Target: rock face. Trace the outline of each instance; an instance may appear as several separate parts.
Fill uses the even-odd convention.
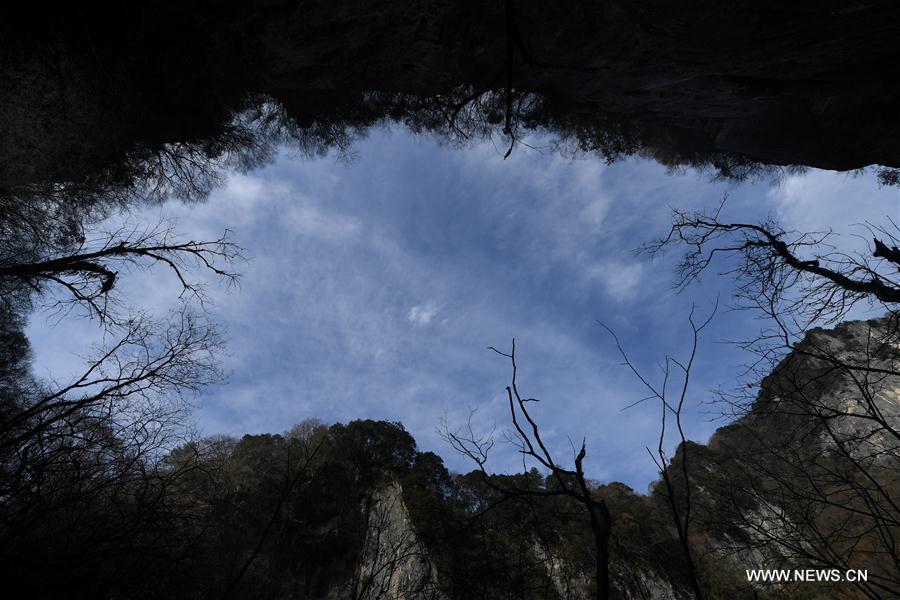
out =
[[[870,320],[846,322],[831,330],[814,329],[763,383],[760,395],[748,415],[735,424],[740,427],[753,428],[772,445],[789,444],[799,431],[809,431],[804,443],[811,451],[839,445],[854,460],[867,466],[894,465],[900,455],[900,351],[895,322],[891,319]],[[728,439],[731,428],[726,428],[711,439],[710,445],[714,447]]]
[[[446,600],[450,597],[445,591],[448,577],[442,577],[419,538],[403,498],[403,490],[399,483],[393,482],[377,489],[365,502],[364,509],[367,516],[367,529],[355,577],[345,590],[329,596],[337,599],[347,597],[362,600]],[[549,586],[536,596],[556,600],[590,600],[593,596],[591,578],[585,573],[580,571],[567,554],[572,548],[550,548],[535,537],[531,547],[528,562],[546,575]],[[657,600],[683,600],[692,597],[687,591],[673,585],[664,574],[665,565],[636,567],[615,563],[610,567],[617,581],[616,591],[623,600],[635,600],[649,598]],[[629,585],[618,585],[626,581]]]
[[[558,556],[551,548],[547,548],[541,541],[536,539],[533,544],[531,550],[536,563],[540,565],[547,573],[553,590],[559,598],[575,600],[588,600],[591,596],[591,588],[589,578],[584,574],[575,569],[565,557]]]
[[[690,446],[691,476],[698,494],[698,528],[710,537],[717,556],[742,568],[806,568],[867,569],[871,580],[885,581],[885,589],[860,587],[858,592],[877,596],[900,587],[896,570],[897,498],[900,491],[900,357],[896,318],[846,322],[831,330],[813,329],[762,383],[760,394],[746,416],[716,432],[707,446]]]
[[[218,133],[249,96],[264,94],[277,99],[301,125],[364,121],[373,117],[402,118],[403,114],[367,114],[360,95],[378,93],[428,99],[462,89],[503,91],[509,82],[518,91],[541,95],[549,111],[565,119],[589,119],[600,113],[651,127],[671,151],[687,157],[715,152],[735,153],[770,164],[795,164],[845,170],[872,164],[900,167],[900,78],[896,77],[900,52],[900,12],[891,0],[795,1],[743,0],[725,5],[715,0],[623,0],[580,2],[438,0],[334,3],[258,0],[246,2],[123,4],[82,3],[48,11],[38,3],[28,5],[32,12],[0,18],[0,185],[9,186],[38,181],[73,179],[115,168],[136,148],[203,139]]]
[[[657,600],[686,600],[693,597],[689,591],[675,586],[660,572],[664,570],[664,565],[653,567],[623,564],[614,560],[610,567],[616,592],[623,600],[642,600],[646,598]],[[554,596],[562,600],[590,600],[594,597],[590,579],[586,573],[579,571],[569,558],[535,540],[531,550],[535,564],[544,570],[548,576]]]
[[[356,575],[351,585],[351,597],[357,600],[443,600],[447,597],[440,591],[437,570],[430,560],[427,551],[420,541],[403,499],[401,484],[394,482],[375,491],[366,501],[365,510],[367,521],[365,538]]]
[[[893,536],[900,535],[895,500],[900,489],[900,407],[900,348],[895,321],[880,319],[845,323],[832,330],[812,330],[763,382],[759,395],[746,415],[718,431],[707,446],[691,444],[679,449],[670,472],[676,491],[682,485],[680,463],[687,454],[693,495],[691,537],[702,586],[719,597],[749,598],[766,587],[758,582],[756,591],[746,582],[745,569],[864,569],[883,587],[857,590],[878,596],[895,584]],[[376,488],[362,506],[367,527],[353,580],[333,596],[375,600],[443,600],[459,593],[453,587],[453,561],[438,563],[431,557],[441,555],[442,548],[425,548],[416,527],[404,501],[402,487],[396,482]],[[680,562],[681,550],[659,551],[673,536],[667,499],[657,492],[626,507],[621,496],[608,496],[613,514],[637,509],[637,503],[652,506],[638,518],[644,533],[636,545],[625,547],[631,521],[619,521],[614,557],[610,565],[615,597],[630,599],[680,600],[692,597]],[[509,529],[511,521],[494,527],[491,534],[527,536],[515,558],[536,576],[535,599],[586,600],[592,597],[591,576],[583,554],[585,539],[572,537],[573,530],[558,538]],[[825,598],[854,589],[817,585],[809,589],[780,583],[778,592],[790,597]]]

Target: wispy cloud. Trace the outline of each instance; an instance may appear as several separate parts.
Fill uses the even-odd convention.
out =
[[[669,176],[660,166],[638,160],[607,166],[596,160],[567,160],[557,155],[518,150],[506,161],[487,144],[459,151],[405,134],[375,134],[357,148],[359,159],[350,165],[327,158],[303,162],[285,156],[256,174],[235,175],[204,204],[188,207],[173,203],[137,216],[174,218],[185,236],[200,239],[230,228],[249,256],[240,288],[221,289],[210,283],[211,310],[228,332],[230,384],[210,389],[198,404],[198,422],[205,433],[279,431],[308,416],[337,420],[380,418],[403,421],[424,447],[445,454],[451,467],[462,471],[471,465],[449,453],[433,429],[443,414],[459,424],[474,406],[485,423],[507,423],[503,390],[509,379],[509,363],[485,349],[518,340],[522,389],[543,401],[534,409],[546,427],[548,442],[564,457],[570,450],[569,441],[587,438],[592,476],[642,487],[656,474],[642,448],[655,439],[658,414],[653,405],[620,411],[642,395],[596,321],[601,319],[619,331],[638,363],[652,369],[659,357],[682,350],[689,304],[728,289],[724,279],[692,296],[672,294],[671,259],[652,263],[631,251],[666,230],[669,205],[691,208],[716,205],[729,186],[709,183],[692,174]],[[777,209],[799,226],[830,187],[814,173],[776,190],[763,185],[734,188],[729,206],[743,216],[760,218]],[[50,372],[80,348],[84,324],[67,324],[50,331],[36,317],[31,328],[40,373]],[[737,355],[717,346],[708,358],[701,347],[695,401],[737,369]],[[172,297],[154,271],[137,274],[121,285],[132,304],[162,310]],[[742,315],[730,315],[710,330],[712,344],[746,326]],[[858,207],[843,205],[830,193],[828,220],[853,219]],[[498,447],[496,469],[521,467],[514,451]],[[701,418],[691,421],[691,436],[703,440],[716,425]]]
[[[832,229],[846,237],[843,243],[856,244],[847,234],[861,234],[866,232],[855,225],[869,221],[883,224],[888,217],[900,223],[900,189],[893,187],[880,187],[876,185],[871,174],[859,175],[816,170],[806,173],[787,177],[781,185],[772,188],[767,195],[774,208],[775,214],[787,228],[802,231],[825,231]]]
[[[644,264],[635,261],[628,263],[613,261],[607,261],[589,267],[585,273],[587,281],[600,284],[611,299],[615,302],[622,302],[632,299],[636,296],[642,281],[642,277],[645,270]]]
[[[357,220],[340,215],[331,215],[304,199],[298,199],[296,204],[285,206],[285,218],[289,227],[298,234],[314,237],[324,240],[334,242],[344,241],[360,232],[360,225]]]
[[[428,302],[428,303],[411,307],[407,315],[408,320],[419,326],[427,326],[438,313],[438,307],[432,302]]]

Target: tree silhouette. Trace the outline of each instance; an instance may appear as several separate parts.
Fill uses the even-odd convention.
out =
[[[872,239],[867,252],[842,252],[831,243],[833,233],[789,233],[773,222],[758,224],[721,221],[722,207],[710,214],[675,213],[671,235],[648,248],[654,253],[676,244],[689,247],[680,265],[681,286],[697,279],[720,258],[729,260],[730,272],[738,281],[738,307],[758,311],[768,324],[757,337],[740,343],[758,357],[748,370],[749,382],[722,397],[741,418],[718,434],[713,459],[722,465],[721,476],[703,479],[710,511],[719,528],[737,533],[733,550],[762,552],[769,563],[809,564],[824,568],[869,569],[869,580],[853,582],[856,589],[867,597],[893,597],[900,585],[897,543],[900,521],[896,498],[900,468],[900,437],[893,393],[900,384],[897,349],[899,287],[896,277],[900,263],[896,226],[863,225]],[[879,319],[842,325],[829,334],[815,326],[839,322],[859,303],[881,308],[888,315]]]
[[[690,539],[690,530],[692,523],[693,495],[688,456],[688,445],[684,427],[683,414],[693,366],[697,354],[700,334],[711,322],[717,310],[716,305],[707,318],[699,323],[694,321],[694,307],[687,318],[692,332],[690,349],[686,360],[682,361],[667,355],[662,367],[662,383],[654,384],[638,370],[623,347],[618,337],[608,326],[601,324],[613,338],[625,365],[650,394],[637,403],[650,399],[659,402],[661,411],[660,428],[657,446],[652,452],[648,446],[647,451],[659,471],[664,489],[664,495],[671,514],[686,567],[688,580],[695,597],[700,600],[705,596]],[[673,462],[665,450],[668,420],[670,416],[674,419],[679,441],[680,485],[673,481]],[[675,373],[680,373],[681,381],[673,400],[669,390],[675,378]]]
[[[536,461],[540,466],[548,471],[556,486],[540,489],[506,486],[498,483],[489,476],[486,466],[489,452],[494,444],[493,437],[478,436],[474,433],[471,422],[466,430],[451,431],[447,425],[443,427],[442,434],[455,450],[472,460],[477,466],[486,484],[501,494],[504,500],[518,500],[534,497],[546,498],[562,496],[576,501],[587,514],[594,545],[595,597],[599,599],[610,598],[609,543],[611,528],[610,512],[604,500],[593,493],[584,472],[583,464],[587,454],[585,440],[573,459],[574,469],[562,466],[548,449],[541,435],[539,426],[530,413],[527,404],[537,399],[522,397],[517,386],[517,372],[515,339],[509,354],[490,347],[492,351],[509,359],[512,367],[512,382],[506,388],[513,431],[512,440],[523,457]]]

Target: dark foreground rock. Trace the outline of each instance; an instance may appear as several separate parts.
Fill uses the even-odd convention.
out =
[[[25,14],[7,10],[0,23],[0,183],[4,188],[36,181],[80,179],[87,173],[115,171],[134,150],[213,137],[254,97],[275,98],[298,124],[366,124],[380,118],[403,120],[418,109],[407,100],[466,96],[459,90],[504,92],[510,83],[517,93],[538,93],[542,103],[527,125],[576,128],[584,124],[626,128],[648,152],[672,161],[692,161],[717,153],[730,153],[767,164],[792,164],[844,170],[875,164],[900,167],[900,80],[896,76],[900,54],[900,12],[892,1],[748,0],[723,4],[715,0],[570,2],[492,1],[293,2],[258,0],[250,2],[74,3],[60,9],[33,2]],[[391,95],[391,103],[373,102],[372,93]],[[424,128],[450,127],[436,117]]]

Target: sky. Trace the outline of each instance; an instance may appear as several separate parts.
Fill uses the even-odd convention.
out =
[[[643,493],[658,474],[644,447],[657,443],[660,408],[650,401],[626,408],[646,395],[598,320],[616,332],[635,364],[652,380],[659,380],[658,362],[668,355],[684,357],[690,349],[690,306],[705,316],[720,297],[722,306],[702,337],[686,412],[688,438],[704,443],[724,421],[712,390],[732,385],[750,357],[728,341],[752,337],[761,324],[748,313],[727,310],[734,282],[712,270],[699,285],[674,292],[676,252],[653,259],[634,250],[668,232],[672,208],[695,210],[715,207],[728,195],[722,219],[759,221],[774,216],[791,230],[836,229],[850,248],[861,243],[852,224],[900,217],[898,189],[879,187],[871,175],[851,175],[813,170],[775,182],[724,183],[692,171],[673,173],[650,161],[633,159],[609,165],[596,158],[568,159],[548,149],[518,147],[508,159],[489,142],[457,149],[398,129],[378,129],[356,144],[352,161],[329,156],[309,160],[285,148],[271,165],[247,174],[232,173],[204,204],[188,205],[175,201],[114,218],[137,225],[169,219],[185,239],[215,239],[227,228],[246,253],[240,285],[228,288],[209,281],[207,309],[227,335],[227,351],[221,362],[229,377],[194,399],[196,426],[203,435],[283,432],[301,420],[314,417],[329,423],[369,418],[401,421],[423,450],[437,451],[451,470],[466,472],[474,466],[452,451],[436,430],[444,417],[451,427],[463,426],[473,410],[475,427],[487,432],[496,423],[499,442],[510,421],[504,392],[510,378],[510,362],[487,348],[507,350],[515,337],[521,391],[541,401],[530,405],[552,450],[565,461],[584,438],[588,475],[601,481],[621,481]],[[37,310],[29,323],[37,376],[63,381],[73,376],[99,334],[96,322],[57,319]],[[129,273],[118,285],[127,303],[161,314],[176,304],[178,282],[163,270]],[[497,472],[521,469],[521,458],[502,440],[493,450],[488,467]]]

